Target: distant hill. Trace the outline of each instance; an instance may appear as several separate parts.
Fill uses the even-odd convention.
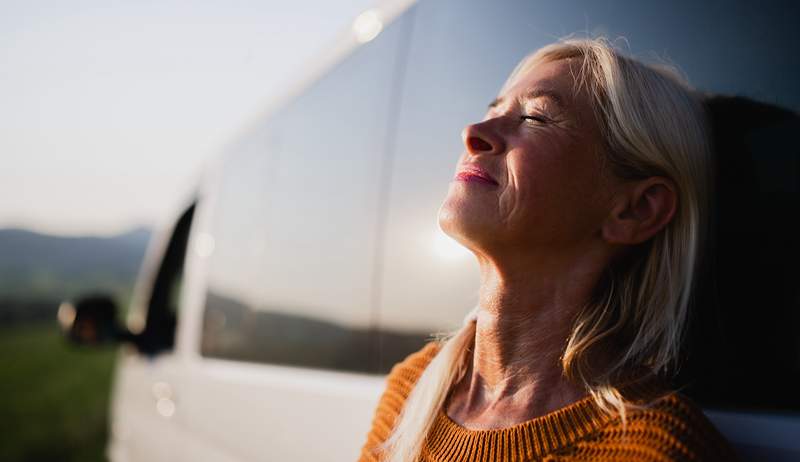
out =
[[[59,301],[92,291],[101,291],[125,298],[130,292],[143,257],[150,234],[150,230],[139,228],[116,236],[108,237],[68,237],[48,235],[20,229],[0,229],[0,321],[12,321],[21,318],[45,316],[39,311],[54,312]]]

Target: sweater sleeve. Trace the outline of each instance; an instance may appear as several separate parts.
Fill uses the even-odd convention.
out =
[[[393,428],[405,402],[422,373],[438,351],[440,345],[435,341],[427,344],[420,350],[410,355],[400,362],[394,365],[387,377],[385,389],[376,408],[372,422],[371,429],[367,435],[366,441],[361,450],[359,462],[377,462],[381,460],[379,446],[387,440]]]

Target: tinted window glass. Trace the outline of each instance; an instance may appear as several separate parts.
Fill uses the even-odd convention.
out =
[[[176,328],[179,312],[178,305],[182,284],[187,246],[195,205],[191,205],[181,215],[175,225],[164,253],[152,290],[148,306],[146,324],[138,340],[141,350],[147,353],[154,353],[173,348]]]
[[[800,387],[800,272],[796,263],[800,258],[800,143],[796,135],[800,130],[800,116],[782,108],[738,97],[713,97],[706,102],[711,114],[716,148],[717,182],[712,213],[713,225],[710,256],[701,271],[699,296],[694,310],[687,350],[688,356],[678,383],[686,386],[686,392],[708,406],[742,409],[800,410],[800,397],[796,392]]]
[[[236,150],[226,166],[210,235],[215,247],[208,263],[209,273],[202,350],[205,356],[353,371],[376,371],[371,327],[374,314],[374,273],[383,169],[390,116],[397,109],[390,106],[401,42],[407,31],[402,20],[389,27],[373,41],[364,45],[273,117],[271,122]]]
[[[473,256],[456,248],[437,231],[436,218],[462,148],[460,134],[465,124],[480,120],[511,70],[526,54],[569,33],[586,32],[626,38],[632,53],[648,61],[654,52],[678,66],[694,86],[712,93],[740,95],[794,111],[800,110],[800,57],[789,44],[800,43],[797,2],[655,2],[621,1],[563,2],[432,0],[419,3],[413,9],[414,20],[393,164],[381,306],[381,370],[385,371],[423,342],[429,333],[455,329],[477,300],[478,276]],[[720,339],[714,353],[703,353],[702,341],[689,347],[695,359],[718,360],[716,369],[702,362],[686,369],[707,372],[707,378],[689,374],[682,378],[702,403],[721,406],[778,407],[798,409],[797,399],[787,392],[798,387],[798,338],[797,243],[797,161],[796,124],[789,115],[771,118],[751,109],[729,115],[742,118],[736,126],[718,132],[737,134],[727,142],[740,147],[746,138],[746,154],[725,157],[725,148],[718,142],[719,170],[747,175],[722,174],[717,206],[720,215],[714,238],[718,252],[717,268],[728,269],[714,277],[716,284],[706,285],[699,311],[731,313],[727,320],[712,316]],[[744,347],[733,348],[731,342],[752,338],[766,346],[738,356]],[[759,393],[747,390],[748,381],[731,380],[752,372],[763,381]],[[727,385],[727,391],[713,400],[714,389]],[[740,373],[725,376],[721,371],[739,367]],[[745,207],[736,213],[739,195]],[[767,351],[777,351],[773,359],[766,359]],[[751,117],[760,118],[760,124],[748,123]],[[737,226],[737,220],[747,221],[748,226]],[[735,401],[745,393],[748,399]],[[713,368],[719,375],[709,377]]]

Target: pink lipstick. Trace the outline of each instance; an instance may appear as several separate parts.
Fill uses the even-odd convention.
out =
[[[458,171],[454,179],[458,181],[482,183],[485,184],[497,186],[498,182],[493,179],[488,173],[476,166],[470,166]]]

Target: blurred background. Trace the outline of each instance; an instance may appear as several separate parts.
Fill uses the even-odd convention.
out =
[[[708,93],[716,147],[715,233],[705,300],[694,330],[687,388],[729,438],[744,447],[766,447],[750,460],[797,460],[800,425],[800,317],[796,262],[800,256],[798,213],[800,69],[797,2],[591,0],[543,3],[530,0],[407,0],[207,1],[0,1],[0,313],[0,461],[101,461],[110,435],[113,460],[262,460],[267,453],[280,460],[343,460],[359,451],[388,369],[438,333],[457,327],[477,298],[477,268],[471,255],[440,232],[435,218],[462,147],[459,132],[483,112],[514,65],[528,52],[569,34],[606,35],[648,62],[674,63],[696,88]],[[61,303],[91,294],[110,295],[83,307],[105,327],[103,313],[128,319],[128,330],[111,332],[118,345],[70,346],[56,324],[56,314],[78,326],[80,307]],[[319,444],[308,445],[305,436],[310,427]]]
[[[24,1],[0,0],[0,251],[0,461],[104,461],[108,402],[114,357],[114,347],[80,349],[67,345],[56,324],[56,311],[61,301],[92,292],[113,293],[120,307],[126,307],[152,228],[167,218],[209,161],[248,123],[327,50],[339,35],[349,30],[355,17],[375,2],[371,0],[239,1]]]

